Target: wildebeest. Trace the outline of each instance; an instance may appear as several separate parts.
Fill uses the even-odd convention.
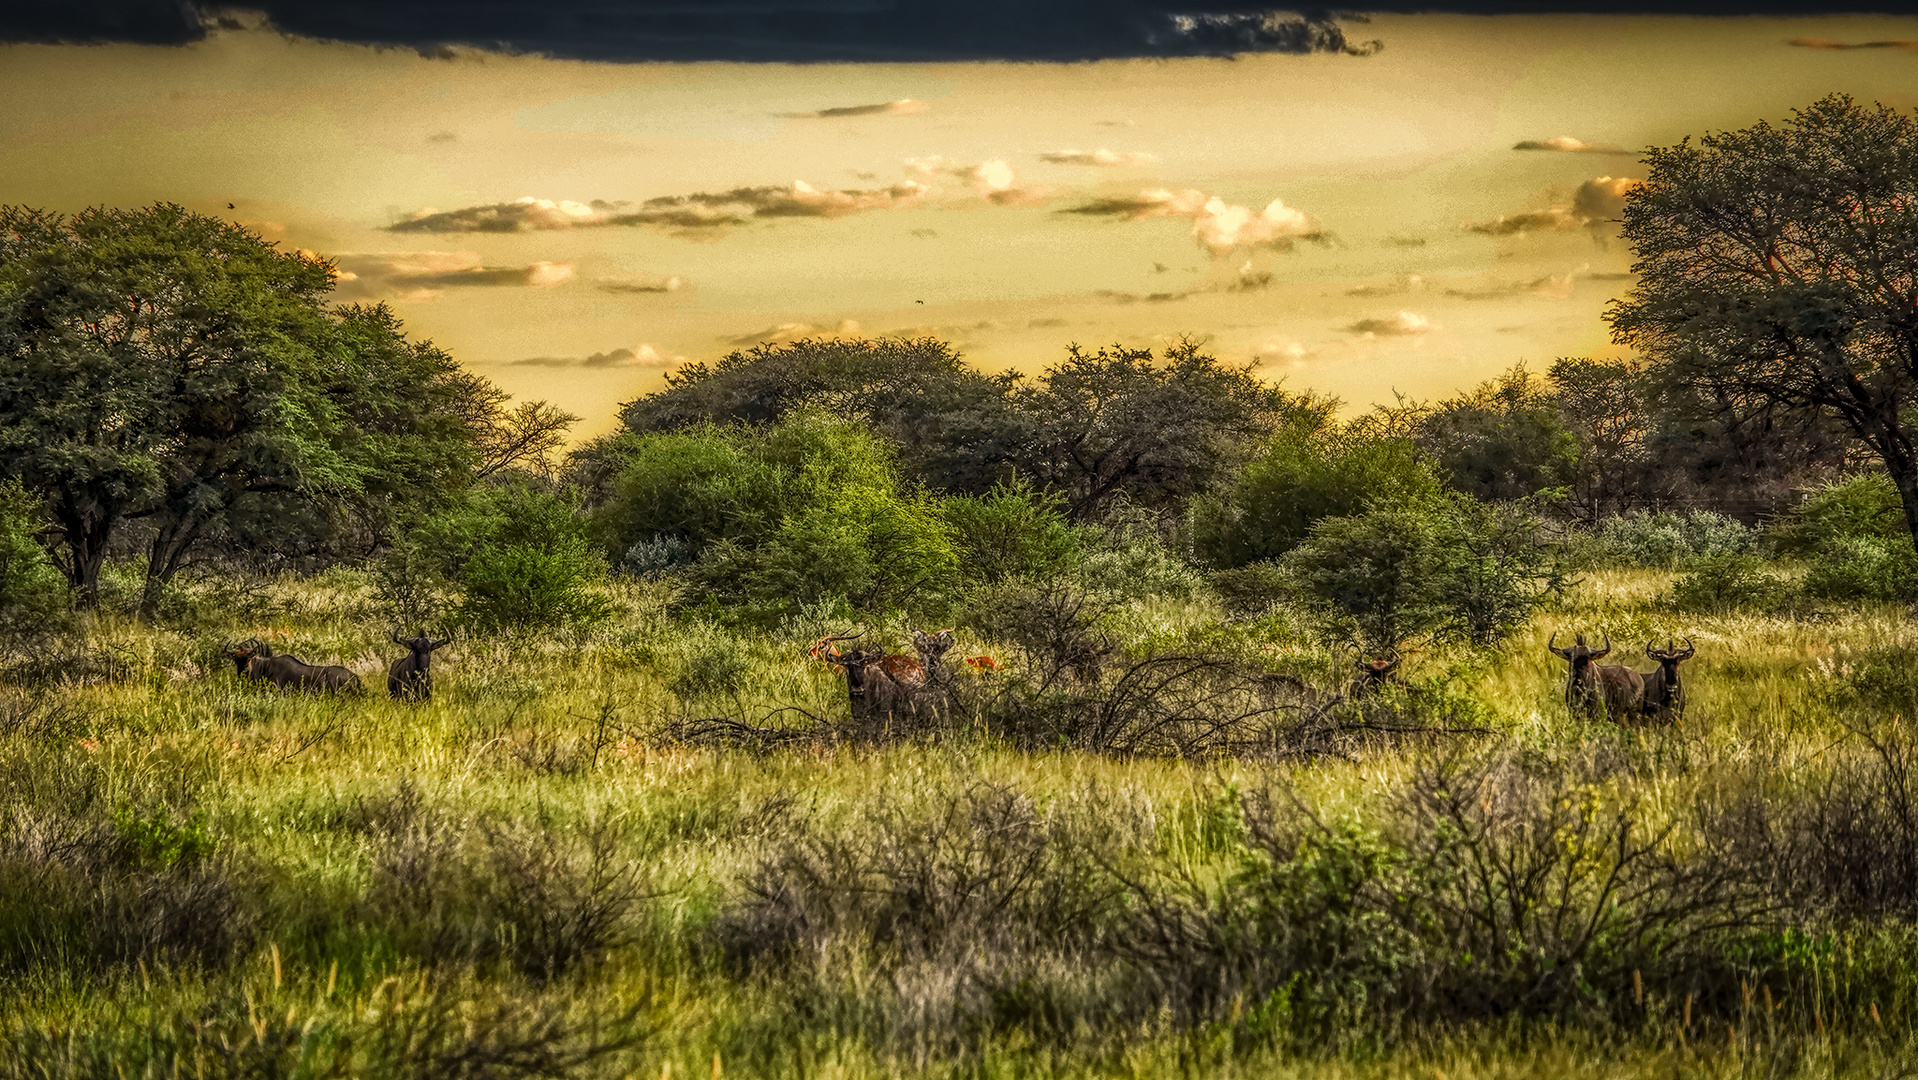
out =
[[[1348,698],[1356,700],[1375,695],[1388,684],[1395,681],[1393,677],[1401,662],[1401,658],[1395,654],[1389,657],[1377,657],[1369,658],[1361,656],[1354,661],[1356,673],[1349,686],[1347,693]]]
[[[1624,722],[1642,714],[1645,695],[1644,676],[1629,667],[1593,663],[1609,654],[1611,648],[1607,634],[1603,649],[1590,648],[1583,634],[1577,635],[1575,645],[1564,648],[1555,647],[1555,632],[1548,642],[1548,649],[1571,664],[1564,692],[1567,705],[1574,714],[1592,716],[1602,713],[1617,722]]]
[[[227,656],[235,661],[237,673],[248,680],[269,682],[281,689],[296,689],[308,692],[355,693],[364,689],[357,675],[345,667],[336,665],[318,666],[308,664],[296,657],[275,654],[269,646],[255,638],[227,650]]]
[[[435,641],[422,634],[410,639],[400,639],[395,630],[388,634],[393,642],[409,650],[409,654],[394,661],[389,670],[388,687],[390,696],[396,700],[425,701],[431,698],[430,656],[433,651],[450,643],[451,637]]]
[[[888,730],[917,713],[919,693],[924,685],[903,684],[891,676],[885,668],[886,653],[855,649],[843,652],[836,647],[838,642],[855,640],[864,635],[849,632],[820,639],[810,650],[810,655],[841,668],[847,681],[849,709],[855,728],[862,735],[870,736]]]
[[[1659,664],[1658,668],[1644,676],[1643,708],[1646,715],[1663,721],[1682,717],[1684,706],[1684,688],[1680,678],[1679,664],[1695,656],[1695,650],[1688,637],[1685,650],[1676,650],[1673,639],[1669,639],[1665,650],[1656,650],[1650,641],[1646,647],[1646,656]]]

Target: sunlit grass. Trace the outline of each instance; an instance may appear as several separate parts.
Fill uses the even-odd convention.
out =
[[[1835,1016],[1782,1042],[1760,1028],[1681,1034],[1673,1001],[1639,1032],[1611,1034],[1547,1027],[1414,1033],[1391,1047],[1356,1044],[1319,1054],[1245,1041],[1222,1025],[1037,1045],[1009,1036],[986,1036],[965,1060],[916,1060],[782,1011],[778,992],[722,973],[696,943],[700,931],[782,834],[782,815],[831,825],[883,806],[911,809],[973,784],[1006,784],[1042,805],[1101,797],[1126,806],[1173,862],[1202,874],[1226,873],[1206,810],[1227,789],[1281,785],[1322,820],[1365,824],[1380,796],[1402,785],[1422,751],[1382,749],[1282,768],[1237,761],[1118,760],[1069,752],[1023,753],[972,735],[882,749],[827,744],[765,753],[675,745],[658,737],[662,719],[723,714],[753,720],[792,705],[823,717],[845,711],[844,683],[836,670],[805,656],[822,627],[800,620],[773,634],[673,620],[660,586],[618,585],[615,620],[594,630],[515,641],[459,640],[434,656],[435,695],[428,704],[394,703],[385,694],[384,666],[399,654],[369,614],[367,581],[348,571],[312,579],[277,578],[241,600],[203,603],[158,629],[106,614],[87,626],[87,647],[123,658],[129,677],[93,685],[0,689],[0,706],[22,716],[33,698],[71,708],[67,726],[0,736],[0,760],[17,806],[45,805],[82,789],[116,807],[193,807],[253,887],[276,895],[252,944],[229,970],[113,965],[92,972],[44,964],[12,977],[5,993],[7,1028],[144,1060],[143,1046],[183,1037],[184,1016],[249,1017],[250,1031],[362,1031],[403,986],[420,995],[439,987],[475,1008],[498,1001],[549,1005],[584,1022],[635,1001],[646,1039],[622,1064],[636,1075],[916,1075],[1471,1078],[1882,1074],[1911,1049],[1875,1024],[1918,1017],[1913,1001],[1878,1001],[1881,1020]],[[1783,775],[1816,775],[1859,724],[1891,719],[1849,706],[1842,689],[1854,658],[1915,644],[1902,611],[1846,611],[1815,621],[1752,615],[1682,616],[1659,605],[1672,575],[1643,569],[1591,571],[1567,599],[1489,655],[1436,644],[1412,652],[1404,670],[1413,682],[1450,683],[1481,705],[1490,733],[1478,739],[1567,755],[1611,746],[1647,764],[1622,779],[1659,823],[1673,820],[1715,769],[1756,761]],[[405,783],[452,821],[540,819],[561,832],[615,819],[648,884],[646,931],[592,967],[552,981],[421,968],[348,918],[375,872],[370,837],[347,824],[357,808],[389,797]],[[1564,664],[1544,648],[1552,632],[1612,638],[1615,660],[1647,669],[1645,642],[1686,636],[1699,652],[1685,670],[1691,702],[1680,726],[1628,729],[1571,717],[1562,702]],[[1227,632],[1337,690],[1349,659],[1303,646],[1294,627],[1242,623],[1221,631],[1221,612],[1203,600],[1142,602],[1118,618],[1129,641],[1167,646]],[[218,646],[252,634],[312,661],[345,663],[361,674],[365,695],[316,699],[240,685]],[[693,656],[716,650],[746,661],[722,686],[687,679]],[[996,643],[962,639],[963,651],[1012,655]],[[877,627],[874,635],[901,641],[905,627]],[[87,1071],[75,1056],[54,1075]]]

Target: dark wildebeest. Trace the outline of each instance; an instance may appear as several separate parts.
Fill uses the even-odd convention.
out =
[[[1354,661],[1356,673],[1347,691],[1348,698],[1358,700],[1374,696],[1387,685],[1395,681],[1393,676],[1400,665],[1401,658],[1395,654],[1387,658],[1368,658],[1361,656]]]
[[[919,686],[904,684],[894,679],[886,670],[887,653],[854,649],[843,653],[836,646],[837,642],[854,640],[864,635],[848,633],[824,637],[811,648],[810,655],[841,668],[846,676],[850,714],[858,733],[867,737],[892,729],[897,722],[917,713]]]
[[[1628,667],[1593,663],[1609,654],[1611,648],[1607,634],[1603,649],[1593,649],[1587,645],[1584,634],[1577,635],[1575,645],[1564,648],[1555,647],[1555,632],[1548,642],[1548,649],[1571,664],[1564,692],[1567,705],[1575,715],[1594,716],[1602,714],[1618,722],[1624,722],[1642,715],[1645,689],[1642,674]]]
[[[431,698],[430,653],[450,643],[451,637],[436,641],[422,635],[409,639],[399,639],[396,630],[389,635],[393,642],[409,650],[409,654],[396,660],[389,669],[388,689],[393,699],[424,702]]]
[[[251,680],[270,682],[282,690],[291,689],[319,693],[337,693],[360,692],[364,689],[358,677],[346,667],[336,665],[320,666],[307,664],[296,657],[275,654],[269,646],[254,639],[228,650],[227,656],[235,660],[239,675]]]
[[[1645,655],[1659,664],[1659,668],[1644,676],[1644,694],[1643,707],[1646,715],[1661,720],[1674,720],[1682,717],[1685,697],[1678,664],[1695,656],[1695,650],[1688,637],[1685,650],[1677,650],[1672,639],[1668,639],[1666,650],[1659,651],[1648,641]]]

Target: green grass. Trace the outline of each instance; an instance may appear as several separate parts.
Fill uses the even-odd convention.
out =
[[[1650,996],[1631,1025],[1548,1018],[1408,1025],[1377,1021],[1313,1043],[1259,1020],[1260,1001],[1197,1017],[1140,1013],[1121,1028],[1049,1030],[988,1023],[945,1041],[936,1022],[884,1012],[939,999],[937,970],[863,968],[859,940],[808,971],[844,984],[799,986],[809,975],[745,974],[719,960],[712,934],[763,865],[809,827],[821,836],[932,812],[955,792],[1002,784],[1059,821],[1106,826],[1122,848],[1216,885],[1235,872],[1234,841],[1213,811],[1223,792],[1281,785],[1321,820],[1368,828],[1429,752],[1377,745],[1354,757],[1277,766],[1240,761],[1118,760],[1072,752],[1022,753],[963,729],[939,740],[879,748],[829,744],[768,752],[674,745],[658,736],[662,719],[723,714],[752,719],[785,705],[834,716],[846,708],[838,671],[805,656],[825,624],[803,619],[766,634],[674,620],[662,586],[613,586],[614,620],[590,632],[517,642],[463,639],[434,655],[434,700],[411,706],[386,699],[383,665],[398,655],[367,610],[367,582],[351,572],[181,599],[159,629],[104,614],[85,627],[85,647],[123,658],[125,677],[95,684],[0,688],[0,780],[10,816],[0,906],[11,919],[38,893],[67,896],[23,869],[51,865],[47,837],[93,835],[132,899],[120,908],[86,906],[98,883],[75,885],[76,918],[137,920],[194,874],[223,874],[250,921],[235,952],[198,960],[163,947],[41,946],[5,954],[2,1070],[14,1075],[535,1075],[540,1069],[609,1075],[1411,1077],[1892,1075],[1918,1052],[1918,955],[1901,925],[1850,926],[1818,941],[1773,1015],[1742,1005],[1682,1029],[1683,1002]],[[1918,638],[1901,611],[1853,610],[1816,623],[1750,615],[1678,616],[1655,605],[1672,574],[1633,570],[1591,572],[1570,598],[1494,654],[1432,648],[1407,660],[1407,677],[1472,699],[1501,740],[1559,755],[1615,751],[1634,763],[1604,796],[1638,798],[1650,823],[1679,825],[1696,794],[1737,774],[1782,787],[1813,782],[1856,746],[1853,725],[1891,720],[1898,690],[1871,691],[1860,673]],[[389,863],[405,829],[424,859],[448,836],[466,873],[485,875],[546,844],[577,866],[594,827],[610,829],[611,866],[631,875],[634,897],[610,948],[558,974],[502,961],[531,934],[529,921],[465,961],[408,938],[459,891],[400,908]],[[1561,698],[1563,665],[1543,648],[1551,631],[1609,631],[1619,656],[1640,657],[1647,638],[1691,637],[1688,714],[1676,729],[1624,730],[1568,717]],[[1221,630],[1219,610],[1198,600],[1139,603],[1121,617],[1130,639],[1171,643],[1227,635],[1335,687],[1345,661],[1302,644],[1283,618]],[[311,699],[241,686],[216,649],[250,633],[309,660],[353,666],[371,691],[361,698]],[[1063,993],[1117,994],[1087,972],[1048,975]],[[411,791],[427,814],[381,833],[396,794]],[[961,655],[1008,652],[961,632]],[[697,663],[700,656],[743,657],[745,664]],[[591,1056],[594,1040],[631,1043]]]

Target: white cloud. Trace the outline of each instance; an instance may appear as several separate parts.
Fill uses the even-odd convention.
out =
[[[1100,216],[1115,216],[1135,220],[1158,217],[1184,217],[1192,220],[1192,236],[1215,258],[1222,258],[1238,248],[1288,250],[1296,240],[1318,238],[1322,232],[1306,214],[1276,198],[1258,212],[1195,189],[1176,191],[1161,188],[1143,190],[1136,196],[1098,200],[1063,212]]]
[[[1568,135],[1561,135],[1541,140],[1524,140],[1514,145],[1513,149],[1524,151],[1547,151],[1577,153],[1617,154],[1627,154],[1631,152],[1615,145],[1588,142]]]
[[[583,357],[535,357],[512,362],[514,366],[577,367],[583,368],[668,367],[676,366],[686,361],[684,355],[670,354],[652,343],[642,343],[634,348],[616,348],[603,353],[596,353]]]

